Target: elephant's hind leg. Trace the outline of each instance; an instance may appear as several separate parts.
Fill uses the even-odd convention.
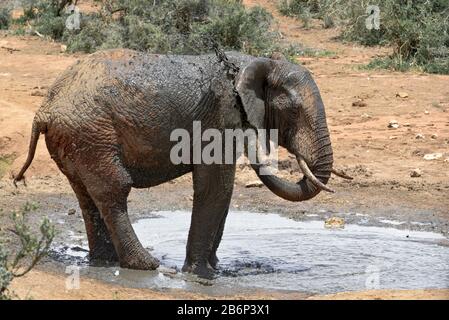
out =
[[[62,158],[58,156],[57,146],[53,145],[51,140],[46,139],[52,157],[60,169],[70,182],[71,186],[77,197],[85,225],[89,248],[89,255],[92,260],[108,262],[117,262],[118,258],[117,254],[106,226],[102,218],[98,209],[78,174],[73,162],[66,157]]]
[[[127,198],[131,189],[131,179],[125,168],[117,161],[113,164],[109,164],[101,167],[95,166],[90,167],[86,174],[82,178],[85,185],[96,205],[100,210],[101,215],[109,232],[112,241],[118,256],[121,267],[140,270],[151,270],[156,269],[159,265],[159,261],[150,255],[148,251],[144,249],[137,237],[130,222],[127,211]]]
[[[89,247],[89,255],[91,260],[97,262],[118,262],[118,257],[106,226],[100,214],[100,212],[84,186],[79,179],[73,179],[69,179],[71,185],[77,197],[85,224]]]

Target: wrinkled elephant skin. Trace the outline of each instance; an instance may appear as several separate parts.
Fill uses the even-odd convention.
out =
[[[56,80],[34,119],[28,159],[15,181],[20,181],[32,161],[39,135],[45,134],[46,145],[52,158],[70,182],[79,202],[85,223],[91,258],[103,261],[118,261],[122,267],[145,270],[158,268],[159,262],[144,249],[135,234],[127,214],[127,199],[131,188],[150,188],[192,171],[194,194],[192,218],[188,239],[184,271],[192,272],[204,277],[212,277],[219,261],[215,253],[220,243],[233,190],[235,164],[173,164],[170,160],[170,150],[177,143],[169,140],[173,129],[183,128],[192,134],[192,121],[201,121],[202,130],[215,127],[220,130],[240,128],[279,129],[279,144],[296,156],[304,173],[304,178],[296,184],[282,180],[274,175],[260,175],[261,165],[252,165],[262,181],[274,194],[291,201],[303,201],[316,196],[328,181],[332,170],[333,158],[324,107],[318,89],[309,72],[304,68],[281,59],[256,58],[238,53],[227,53],[229,59],[241,69],[233,79],[214,55],[188,56],[153,55],[127,50],[112,50],[93,54],[73,65]]]

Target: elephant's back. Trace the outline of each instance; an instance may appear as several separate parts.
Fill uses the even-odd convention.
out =
[[[112,51],[100,52],[100,56],[105,57],[104,63],[111,77],[126,86],[132,86],[144,90],[149,90],[154,89],[160,91],[197,91],[202,89],[207,90],[206,86],[223,74],[221,66],[217,61],[215,55],[201,55],[199,56],[189,55],[149,54],[130,50]]]
[[[60,100],[69,100],[76,101],[76,96],[84,96],[98,92],[99,88],[106,86],[110,83],[113,76],[111,73],[110,66],[113,63],[121,63],[125,66],[138,56],[140,52],[124,49],[116,49],[114,50],[100,51],[90,55],[82,59],[78,60],[66,69],[55,81],[50,87],[47,95],[42,105],[47,108],[55,107],[59,105]]]
[[[50,153],[55,152],[62,146],[68,150],[73,145],[89,147],[103,143],[104,136],[108,136],[108,143],[113,144],[116,140],[112,120],[110,108],[106,108],[102,102],[106,101],[108,93],[104,89],[110,81],[110,76],[105,61],[105,55],[97,53],[79,60],[66,69],[55,81],[50,87],[42,105],[38,112],[42,114],[42,118],[46,119],[46,140]],[[120,53],[116,51],[115,58],[123,57],[125,52]],[[111,58],[115,56],[111,52],[107,55]]]
[[[113,49],[94,53],[74,63],[61,74],[50,88],[47,96],[43,104],[46,109],[59,108],[65,103],[58,103],[62,100],[78,101],[88,97],[94,98],[99,101],[103,98],[114,98],[124,93],[119,91],[135,92],[136,94],[167,93],[171,96],[177,93],[182,100],[197,100],[216,83],[223,82],[226,73],[215,54],[203,55],[182,55],[150,54],[127,49]],[[228,53],[230,58],[240,67],[250,61],[252,57],[236,53]]]
[[[160,136],[161,132],[157,128],[168,128],[162,133],[167,134],[174,128],[190,128],[193,120],[214,121],[214,117],[220,117],[220,108],[231,104],[234,98],[232,84],[226,76],[226,72],[214,54],[197,56],[167,55],[149,54],[126,49],[116,49],[98,52],[78,61],[64,72],[53,84],[40,111],[46,113],[46,119],[49,119],[49,129],[53,132],[70,132],[80,137],[84,135],[87,139],[105,132],[116,142],[115,136],[137,140],[138,135],[142,138]],[[94,139],[102,140],[100,136]]]

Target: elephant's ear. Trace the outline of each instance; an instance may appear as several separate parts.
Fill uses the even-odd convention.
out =
[[[267,77],[272,68],[272,62],[270,59],[262,58],[257,58],[241,70],[238,76],[236,84],[236,89],[240,97],[249,123],[256,128],[263,128],[265,113],[265,88],[267,84]]]

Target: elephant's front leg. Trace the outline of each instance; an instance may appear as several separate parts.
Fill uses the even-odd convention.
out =
[[[192,218],[187,245],[187,253],[183,271],[192,272],[202,277],[211,278],[214,273],[214,269],[210,263],[210,257],[215,256],[215,252],[218,246],[217,237],[222,231],[224,223],[224,219],[229,208],[230,202],[232,195],[235,173],[235,165],[222,165],[214,164],[212,165],[196,165],[193,170],[193,176],[194,194]]]
[[[218,269],[218,264],[219,260],[217,256],[217,250],[221,241],[227,216],[229,209],[227,209],[222,219],[217,233],[215,236],[213,247],[211,253],[209,257],[209,263],[214,269]]]

